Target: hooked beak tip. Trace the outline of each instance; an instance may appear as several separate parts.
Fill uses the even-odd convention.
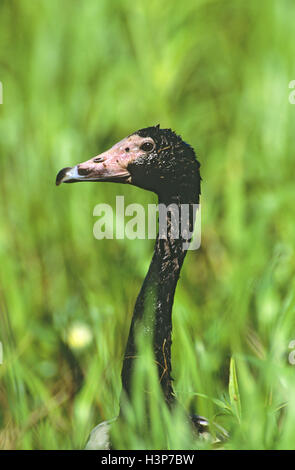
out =
[[[64,182],[68,182],[72,181],[75,177],[77,172],[76,169],[76,167],[66,167],[59,171],[56,178],[56,186],[58,186],[62,183]]]

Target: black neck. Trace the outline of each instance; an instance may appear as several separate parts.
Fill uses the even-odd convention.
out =
[[[155,360],[157,365],[159,378],[166,402],[170,405],[174,399],[171,374],[171,359],[172,309],[175,291],[184,259],[187,252],[187,244],[191,237],[194,223],[196,204],[198,200],[198,196],[192,197],[171,196],[163,198],[159,197],[159,205],[164,204],[167,208],[171,203],[179,212],[179,221],[181,221],[181,205],[185,203],[190,212],[185,231],[183,223],[179,228],[179,237],[175,239],[175,220],[168,210],[167,215],[167,236],[161,239],[161,230],[156,240],[154,254],[147,274],[136,302],[123,363],[122,374],[122,384],[123,390],[130,398],[131,392],[132,373],[134,366],[134,361],[138,354],[136,343],[136,333],[138,327],[143,327],[144,334],[153,346]]]

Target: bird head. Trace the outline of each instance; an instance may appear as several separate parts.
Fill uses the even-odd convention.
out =
[[[134,185],[154,192],[161,196],[161,194],[177,194],[194,187],[195,194],[199,195],[200,189],[200,176],[199,171],[200,165],[191,146],[186,143],[170,129],[161,129],[159,125],[138,130],[117,143],[107,151],[73,167],[64,168],[57,174],[56,184],[86,181],[96,181],[117,182]]]

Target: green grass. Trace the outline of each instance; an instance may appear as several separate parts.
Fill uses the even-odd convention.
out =
[[[224,447],[230,449],[294,449],[295,369],[288,361],[289,343],[295,338],[294,317],[295,308],[294,259],[295,224],[294,143],[295,107],[289,103],[289,82],[295,79],[294,52],[294,1],[193,0],[184,2],[142,1],[0,0],[0,79],[3,84],[4,102],[0,109],[0,334],[4,355],[0,371],[0,447],[8,449],[64,449],[83,448],[90,430],[99,422],[117,415],[120,390],[120,369],[134,303],[152,255],[153,243],[146,240],[95,240],[93,236],[93,207],[100,202],[115,205],[115,195],[124,195],[126,204],[156,202],[155,196],[139,189],[111,184],[53,185],[58,169],[88,159],[138,128],[160,123],[162,127],[172,127],[194,146],[202,165],[202,247],[197,251],[188,253],[176,294],[173,317],[173,371],[175,391],[183,408],[198,413],[223,426],[231,434]],[[211,444],[191,439],[181,408],[171,417],[163,406],[152,366],[147,360],[138,371],[138,384],[147,384],[152,390],[149,407],[154,418],[151,430],[143,423],[143,400],[135,385],[135,404],[124,427],[113,431],[117,448],[212,448]],[[77,348],[74,329],[79,323],[89,328],[92,336],[83,348]]]

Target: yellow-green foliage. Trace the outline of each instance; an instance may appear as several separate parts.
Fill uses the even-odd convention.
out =
[[[289,82],[295,79],[294,54],[295,37],[294,28],[295,3],[291,0],[191,0],[144,0],[0,0],[0,80],[3,85],[3,102],[0,106],[0,338],[3,346],[3,363],[0,367],[0,447],[24,449],[60,449],[83,448],[90,430],[99,422],[117,415],[120,390],[120,369],[135,299],[150,261],[153,245],[151,240],[95,240],[92,233],[94,205],[101,202],[115,205],[115,195],[124,195],[126,202],[156,203],[156,197],[139,189],[112,184],[54,185],[56,171],[96,155],[136,129],[155,124],[175,129],[196,151],[202,166],[202,247],[197,251],[188,253],[176,294],[173,316],[173,341],[172,360],[175,391],[183,408],[222,425],[231,434],[224,447],[231,449],[294,448],[295,368],[288,362],[289,344],[295,338],[294,317],[294,259],[295,221],[294,146],[295,105],[289,103]],[[118,448],[211,448],[211,444],[191,440],[181,408],[171,417],[162,405],[151,360],[138,369],[138,384],[151,384],[152,427],[147,427],[142,417],[140,385],[134,408],[129,410],[127,424],[113,435]]]

